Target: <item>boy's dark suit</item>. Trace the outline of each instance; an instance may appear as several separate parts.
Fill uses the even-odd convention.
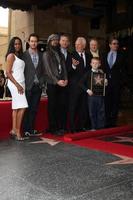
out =
[[[69,72],[69,109],[70,125],[70,129],[72,132],[75,131],[75,117],[77,117],[77,110],[78,112],[78,129],[81,130],[84,128],[85,128],[88,111],[87,113],[87,99],[86,95],[81,89],[79,86],[79,82],[80,80],[83,76],[89,69],[89,64],[90,62],[89,57],[87,53],[85,53],[86,65],[86,66],[83,65],[83,61],[81,57],[78,52],[74,51],[72,54],[72,58],[73,58],[78,61],[79,61],[79,63],[76,67],[76,69],[71,68]]]
[[[91,96],[88,95],[87,90],[90,89],[91,89],[92,74],[102,74],[104,73],[100,71],[102,70],[96,70],[92,69],[87,72],[80,81],[79,85],[86,94],[87,92],[88,100],[88,105],[89,113],[91,124],[91,129],[100,129],[105,127],[105,111],[104,100],[104,96],[100,95],[95,95],[95,90],[92,89],[93,95]]]

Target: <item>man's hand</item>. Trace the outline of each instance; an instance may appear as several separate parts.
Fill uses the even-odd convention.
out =
[[[79,64],[79,61],[75,60],[77,59],[72,58],[72,63],[75,67],[76,66]]]
[[[65,87],[66,85],[67,87],[68,81],[69,80],[64,80]]]
[[[105,86],[109,85],[108,84],[108,81],[109,80],[105,79]]]
[[[65,87],[67,85],[68,81],[66,80],[60,80],[57,82],[57,86],[58,85],[62,87]]]

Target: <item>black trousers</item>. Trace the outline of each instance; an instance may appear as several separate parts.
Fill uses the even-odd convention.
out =
[[[28,132],[32,133],[33,129],[34,131],[35,120],[38,109],[39,104],[41,96],[42,90],[39,86],[40,85],[33,85],[33,86],[30,90],[26,90],[26,96],[28,103],[28,107],[26,111],[24,116],[23,127],[24,132]]]
[[[48,113],[49,127],[50,131],[55,131],[61,129],[66,129],[67,119],[67,87],[61,87],[57,85],[49,84],[47,84],[47,88],[48,102]]]
[[[102,96],[88,96],[88,100],[89,112],[91,123],[91,128],[94,129],[98,129],[105,128],[105,112],[104,97]]]
[[[69,113],[70,127],[70,131],[75,131],[76,129],[81,130],[85,128],[88,128],[90,124],[89,119],[88,107],[87,102],[87,93],[86,93],[83,91],[77,86],[70,86],[69,91]]]
[[[115,127],[117,123],[118,114],[119,110],[120,98],[120,92],[121,94],[120,90],[121,91],[119,86],[118,85],[116,86],[108,85],[106,89],[105,103],[105,107],[106,121],[106,127]]]

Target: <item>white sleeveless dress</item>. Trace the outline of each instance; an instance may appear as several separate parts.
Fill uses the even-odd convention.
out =
[[[16,56],[15,55],[15,60],[13,64],[12,70],[12,74],[15,80],[24,88],[24,92],[23,94],[19,94],[16,86],[8,79],[8,83],[7,85],[11,93],[12,99],[12,109],[27,108],[28,106],[27,100],[25,94],[25,82],[24,71],[25,65],[24,61],[19,58]]]

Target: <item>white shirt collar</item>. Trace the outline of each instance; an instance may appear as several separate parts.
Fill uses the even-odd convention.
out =
[[[67,49],[61,47],[61,52],[63,53],[67,53]]]
[[[99,70],[98,69],[96,70],[92,68],[91,71],[94,72],[98,72]]]

